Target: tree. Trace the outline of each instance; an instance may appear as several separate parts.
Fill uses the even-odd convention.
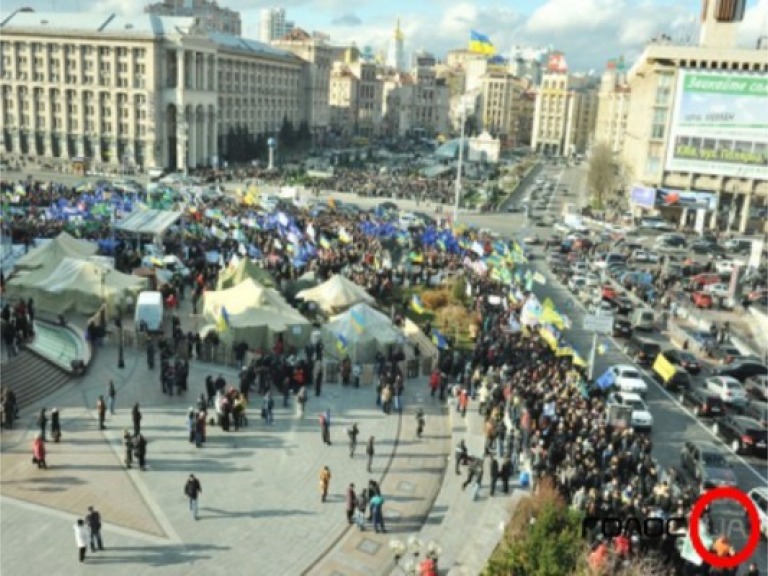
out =
[[[616,165],[614,163],[612,149],[606,144],[601,142],[595,145],[591,150],[587,177],[587,186],[590,193],[591,207],[595,210],[602,210],[605,208],[607,199],[613,195],[619,182]]]
[[[296,139],[298,144],[299,149],[305,151],[310,149],[312,144],[312,136],[307,120],[302,120],[300,124],[296,135]]]

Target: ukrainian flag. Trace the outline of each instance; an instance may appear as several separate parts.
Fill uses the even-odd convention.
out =
[[[448,348],[448,344],[446,339],[444,335],[437,329],[433,329],[432,334],[432,342],[436,345],[438,349],[444,349]]]
[[[320,246],[324,249],[330,249],[331,245],[329,241],[326,237],[321,235],[319,242]]]
[[[348,347],[348,342],[346,338],[341,334],[336,334],[337,341],[336,344],[337,351],[341,354],[346,354]]]
[[[351,243],[353,239],[352,238],[350,234],[343,228],[341,228],[339,232],[338,237],[339,241],[346,244]]]
[[[417,264],[422,264],[424,260],[422,254],[414,251],[412,251],[409,255],[409,257],[412,263]]]
[[[415,312],[420,315],[425,314],[426,311],[418,295],[414,294],[411,301],[411,309]]]
[[[471,30],[470,34],[469,47],[469,52],[491,56],[495,55],[496,51],[489,37],[474,30]]]
[[[351,324],[354,330],[359,334],[363,332],[365,324],[365,319],[361,313],[356,310],[352,310],[350,313]]]
[[[222,306],[217,323],[217,332],[224,332],[231,327],[230,318],[225,306]]]

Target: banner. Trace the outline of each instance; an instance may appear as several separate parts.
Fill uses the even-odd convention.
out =
[[[698,191],[690,190],[662,189],[655,190],[655,203],[656,207],[675,207],[691,209],[713,211],[717,209],[718,201],[717,194],[713,192]]]
[[[667,148],[666,170],[671,171],[730,176],[755,179],[768,179],[768,116],[765,112],[768,101],[768,76],[735,72],[696,71],[683,69],[679,72],[677,89]]]
[[[655,206],[656,198],[656,192],[655,188],[639,185],[635,185],[631,188],[630,195],[630,201],[635,205],[648,208],[652,208]]]

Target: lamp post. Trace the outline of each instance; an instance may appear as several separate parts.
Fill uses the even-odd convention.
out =
[[[457,224],[461,191],[461,179],[464,151],[464,145],[467,103],[466,97],[462,97],[460,101],[461,122],[459,152],[457,168],[457,174],[455,184],[455,200],[453,214],[453,219],[454,225]]]
[[[440,544],[433,540],[429,541],[426,545],[416,536],[412,534],[405,543],[396,538],[390,540],[389,545],[390,551],[394,559],[395,564],[402,573],[408,576],[418,576],[430,574],[437,574],[438,566],[437,567],[438,559],[442,552]],[[404,557],[406,558],[402,565],[400,563]],[[419,560],[423,552],[423,559]]]

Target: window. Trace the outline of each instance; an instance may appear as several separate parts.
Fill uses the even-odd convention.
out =
[[[660,169],[661,163],[658,157],[649,156],[646,161],[645,172],[645,176],[656,176]]]
[[[656,93],[656,105],[668,105],[672,89],[673,77],[669,74],[659,74]]]
[[[654,108],[652,125],[651,130],[651,139],[664,139],[666,120],[666,110],[662,108]]]

